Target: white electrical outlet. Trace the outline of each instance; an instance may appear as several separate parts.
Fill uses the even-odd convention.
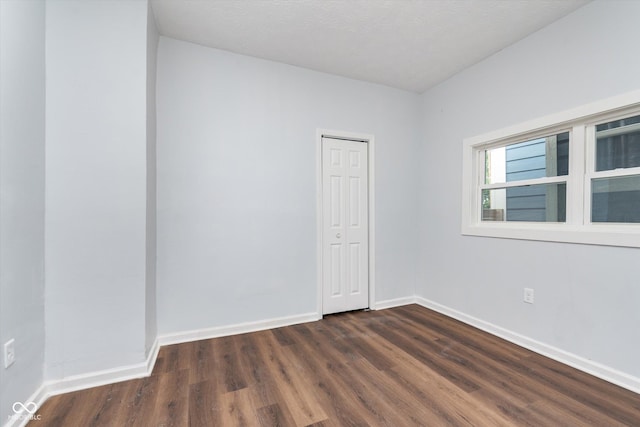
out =
[[[524,302],[526,303],[533,304],[534,302],[534,290],[530,288],[524,288]]]
[[[15,361],[15,339],[11,339],[5,343],[4,346],[4,364],[5,368],[7,368],[12,365]]]

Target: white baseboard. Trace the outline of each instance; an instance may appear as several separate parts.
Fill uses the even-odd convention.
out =
[[[156,339],[144,362],[132,365],[67,377],[60,380],[56,380],[44,382],[38,389],[26,402],[31,403],[35,403],[36,408],[40,408],[49,397],[60,394],[123,381],[145,377],[150,375],[156,360],[159,349],[159,341]],[[29,414],[23,409],[15,416],[11,416],[3,427],[23,427],[30,421]]]
[[[285,326],[316,321],[323,317],[317,313],[308,313],[306,314],[282,317],[273,319],[242,323],[233,325],[222,326],[160,335],[158,339],[161,346],[181,343],[219,337],[238,334],[253,332]]]
[[[377,301],[372,309],[376,310],[380,310],[416,303],[416,296],[411,296],[409,297],[405,297],[381,301]]]
[[[50,397],[56,395],[128,380],[146,377],[151,374],[161,346],[166,345],[257,331],[320,320],[322,316],[317,313],[309,313],[298,315],[218,327],[195,330],[158,336],[148,353],[146,360],[140,363],[106,370],[71,376],[58,380],[44,382],[33,395],[26,402],[35,404],[38,409]],[[24,427],[30,420],[28,414],[24,408],[21,412],[9,418],[3,427]]]
[[[254,322],[250,322],[233,325],[202,329],[164,335],[157,337],[148,353],[146,360],[140,363],[106,370],[71,376],[58,380],[44,382],[33,395],[25,402],[34,402],[38,409],[49,397],[60,394],[118,382],[150,376],[159,352],[160,346],[198,340],[257,331],[320,320],[322,316],[317,313],[309,313],[301,315],[290,316]],[[24,409],[19,413],[8,419],[3,427],[23,427],[30,421],[28,413]]]
[[[151,375],[151,371],[152,372],[156,362],[160,347],[160,342],[157,336],[153,343],[151,348],[150,348],[147,356],[146,365],[146,369],[147,375]]]
[[[159,349],[159,341],[157,338],[149,351],[145,361],[140,363],[110,369],[71,376],[58,380],[51,381],[44,384],[47,393],[47,397],[60,394],[114,383],[134,379],[142,378],[151,375]]]
[[[162,335],[156,339],[144,362],[137,364],[101,371],[68,377],[61,380],[45,382],[26,402],[34,402],[38,408],[51,396],[63,393],[149,376],[156,361],[160,346],[251,332],[316,321],[323,317],[318,313],[308,313],[302,315],[298,315],[232,325],[201,329]],[[376,302],[373,309],[378,310],[415,303],[460,321],[555,360],[637,393],[640,393],[640,379],[609,367],[535,340],[421,297],[412,296]],[[24,427],[29,420],[28,416],[22,417],[20,412],[16,417],[10,417],[3,427]]]
[[[9,416],[9,417],[3,427],[25,427],[30,420],[31,422],[30,415],[23,407],[20,411],[13,415]],[[43,403],[45,402],[48,397],[45,386],[41,385],[31,397],[24,402],[25,405],[29,404],[34,403],[36,408],[40,408]],[[37,423],[37,420],[34,420],[34,423]]]
[[[421,297],[416,297],[416,303],[422,306],[458,320],[535,352],[604,380],[622,387],[636,393],[640,393],[640,378],[635,377],[607,366],[532,339],[498,326]]]
[[[44,389],[42,402],[51,396],[55,395],[89,388],[118,382],[146,377],[151,374],[157,358],[160,346],[185,342],[256,331],[318,320],[320,317],[316,312],[302,315],[292,316],[254,322],[250,322],[234,325],[196,330],[164,335],[157,337],[144,362],[132,365],[67,377],[60,380],[47,382],[40,388]]]

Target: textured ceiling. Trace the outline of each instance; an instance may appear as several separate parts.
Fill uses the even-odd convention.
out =
[[[556,20],[585,4],[587,0],[151,0],[160,34],[170,37],[212,47],[420,93]]]

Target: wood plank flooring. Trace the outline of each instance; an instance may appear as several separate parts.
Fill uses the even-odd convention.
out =
[[[640,395],[631,392],[541,356],[417,305],[410,305],[379,311],[346,313],[324,317],[321,321],[258,332],[162,347],[151,377],[51,397],[40,409],[41,421],[31,421],[29,427],[140,426],[336,426],[640,426]]]

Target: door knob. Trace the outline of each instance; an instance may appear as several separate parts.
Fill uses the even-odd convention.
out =
[[[336,236],[336,238],[341,238],[341,234],[339,233],[337,233]]]

